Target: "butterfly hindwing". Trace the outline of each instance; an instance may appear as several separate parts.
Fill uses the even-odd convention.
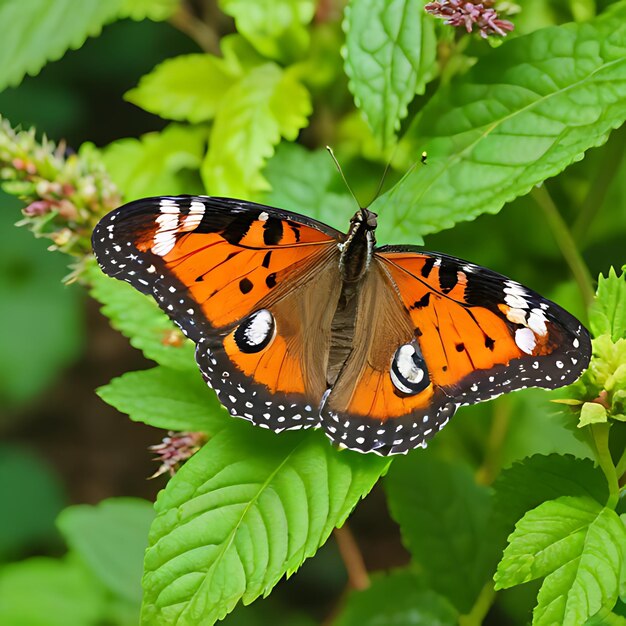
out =
[[[331,324],[322,320],[326,312],[311,305],[322,289],[326,289],[328,298],[338,297],[339,284],[336,239],[343,235],[328,226],[291,213],[256,204],[229,199],[202,197],[147,198],[130,203],[108,215],[96,227],[92,239],[98,262],[107,274],[125,280],[145,293],[152,295],[163,309],[197,345],[196,358],[204,377],[230,413],[275,430],[318,425],[318,405],[325,386],[323,367],[329,339],[321,333],[312,338],[310,328]]]
[[[330,392],[325,399],[321,411],[322,425],[331,439],[337,444],[363,452],[375,452],[381,455],[400,453],[422,445],[426,439],[445,425],[456,407],[429,378],[426,365],[418,361],[416,366],[420,368],[410,382],[403,378],[404,353],[419,350],[413,321],[401,300],[394,284],[382,265],[374,262],[360,293],[355,328],[355,345]]]

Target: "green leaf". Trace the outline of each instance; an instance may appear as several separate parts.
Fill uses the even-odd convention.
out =
[[[599,423],[604,423],[608,421],[607,410],[601,404],[593,402],[585,402],[582,406],[579,421],[577,427],[581,428],[590,424]]]
[[[608,610],[603,610],[586,622],[584,626],[626,626],[626,617],[612,612]]]
[[[202,189],[199,181],[191,179],[186,170],[197,170],[200,166],[205,150],[207,131],[202,127],[188,127],[172,124],[162,131],[145,134],[139,139],[129,138],[116,141],[106,147],[103,156],[104,163],[113,181],[124,193],[126,201],[153,195],[175,195],[185,193],[200,193]]]
[[[331,191],[331,184],[337,180],[338,173],[326,150],[310,151],[298,144],[282,142],[278,147],[275,154],[268,162],[264,174],[273,188],[262,197],[262,201],[270,205],[307,215],[344,230],[354,208],[354,200],[346,194],[339,194]]]
[[[605,477],[600,469],[596,467],[591,459],[582,459],[569,455],[554,454],[546,455],[538,454],[515,463],[501,472],[494,484],[494,502],[493,509],[504,531],[504,539],[512,531],[516,522],[528,511],[547,501],[563,496],[576,496],[594,499],[599,503],[605,503],[608,497],[608,490]]]
[[[0,561],[17,556],[25,551],[49,544],[57,538],[53,521],[63,506],[64,497],[62,484],[54,471],[37,455],[15,445],[1,445],[0,450],[0,502],[4,503],[4,511],[0,518]]]
[[[257,50],[250,44],[248,40],[238,33],[233,33],[223,37],[220,41],[220,47],[226,62],[232,71],[240,75],[246,74],[252,69],[267,63],[267,59],[259,54]]]
[[[18,84],[26,74],[35,76],[47,62],[60,59],[68,49],[78,49],[88,37],[98,35],[104,25],[117,17],[122,0],[82,0],[78,3],[73,0],[56,0],[52,3],[48,0],[4,0],[0,5],[0,66],[2,70],[0,77],[0,90]]]
[[[77,559],[57,559],[37,557],[0,568],[0,623],[7,626],[67,626],[71,624],[83,626],[95,626],[102,623],[105,610],[105,591]]]
[[[606,14],[588,23],[553,27],[508,40],[482,58],[470,71],[439,90],[424,108],[407,133],[406,165],[415,161],[423,149],[429,153],[428,165],[412,168],[398,184],[373,203],[371,210],[388,216],[379,238],[417,243],[422,235],[449,228],[459,221],[470,220],[483,213],[496,213],[505,204],[581,158],[585,151],[604,142],[612,128],[618,127],[626,117],[626,3],[620,1]]]
[[[618,339],[614,342],[609,334],[604,334],[592,340],[592,348],[593,356],[589,367],[580,379],[571,387],[570,394],[584,402],[583,407],[600,396],[608,408],[606,412],[609,417],[621,420],[621,416],[626,412],[626,338]],[[589,414],[596,419],[602,418],[599,410],[587,406],[586,411],[596,411],[597,415]]]
[[[57,521],[58,526],[70,547],[79,555],[90,570],[111,592],[132,603],[139,603],[141,599],[141,579],[143,556],[146,548],[149,528],[154,518],[154,510],[150,502],[136,498],[113,498],[100,502],[97,506],[79,505],[69,507],[62,512]]]
[[[596,298],[590,310],[590,325],[595,337],[605,334],[611,335],[613,342],[626,337],[626,274],[617,275],[613,267],[611,267],[606,278],[602,275],[599,276]]]
[[[385,484],[391,515],[400,526],[403,542],[421,568],[430,587],[448,598],[460,612],[466,612],[470,609],[488,577],[485,559],[485,532],[491,504],[489,489],[476,484],[468,468],[462,464],[454,465],[435,458],[429,453],[419,453],[396,459],[385,480]]]
[[[617,601],[620,574],[626,554],[626,530],[615,511],[602,506],[592,499],[583,497],[562,497],[556,500],[545,502],[527,513],[518,523],[498,568],[495,578],[497,589],[506,588],[536,579],[545,577],[538,596],[538,603],[533,614],[533,626],[547,626],[557,623],[563,626],[578,626],[603,609],[611,609]]]
[[[334,527],[341,525],[360,499],[369,492],[390,461],[347,451],[337,452],[320,432],[284,433],[280,435],[234,422],[223,429],[183,466],[160,494],[156,504],[157,516],[150,533],[150,545],[145,558],[143,624],[210,625],[231,611],[239,600],[247,605],[259,596],[268,594],[281,577],[294,571],[325,542]]]
[[[104,401],[130,416],[132,420],[146,423],[156,427],[174,431],[194,431],[214,433],[222,428],[227,416],[215,395],[203,381],[199,371],[180,371],[160,366],[149,370],[130,372],[112,380],[109,384],[99,388],[96,392]]]
[[[350,80],[349,85],[357,106],[363,113],[373,132],[384,148],[393,144],[402,119],[408,115],[407,107],[416,93],[423,94],[428,81],[432,79],[436,71],[436,41],[433,19],[424,12],[423,3],[412,0],[355,0],[347,7],[344,28],[346,32],[345,69]]]
[[[206,54],[190,54],[166,60],[149,73],[141,78],[139,85],[125,94],[125,99],[150,112],[165,118],[196,123],[212,119],[225,100],[225,94],[238,78],[236,70],[222,58]]]
[[[515,463],[501,472],[494,484],[494,499],[490,522],[491,550],[491,563],[495,568],[507,544],[507,537],[513,532],[515,525],[526,512],[538,506],[544,502],[564,496],[577,496],[591,498],[602,504],[607,501],[608,489],[605,477],[600,469],[596,467],[591,459],[582,459],[569,455],[557,454],[543,455],[537,454]]]
[[[371,579],[371,586],[363,591],[351,591],[343,610],[333,622],[334,626],[389,626],[393,625],[404,626],[456,626],[458,619],[456,612],[442,597],[425,587],[423,580],[410,570],[397,570],[387,575],[374,575]]]
[[[622,569],[620,577],[620,589],[619,593],[620,597],[620,602],[622,605],[621,609],[620,614],[626,615],[626,558],[622,565]],[[626,514],[622,513],[620,516],[620,519],[626,529]]]
[[[180,4],[181,0],[123,0],[120,12],[120,17],[127,17],[136,21],[140,21],[144,19],[149,19],[153,21],[162,21],[166,20],[173,15]]]
[[[248,197],[256,192],[268,190],[268,183],[260,173],[266,161],[274,152],[274,148],[280,141],[281,136],[289,140],[295,140],[300,129],[306,125],[311,106],[309,94],[292,72],[285,71],[273,64],[265,64],[251,70],[243,79],[229,90],[227,96],[229,105],[218,110],[211,134],[209,151],[202,167],[202,175],[206,187],[211,194],[238,197]]]
[[[153,300],[147,297],[128,284],[106,276],[94,263],[86,271],[91,287],[90,295],[103,305],[102,313],[109,318],[112,326],[130,340],[132,346],[142,351],[146,357],[170,368],[182,370],[196,369],[193,343],[174,327],[173,322],[161,311]]]
[[[261,54],[270,58],[285,61],[298,56],[305,50],[309,42],[309,35],[305,25],[311,21],[315,12],[316,4],[315,0],[220,0],[219,5],[224,12],[234,18],[239,32],[250,41]]]

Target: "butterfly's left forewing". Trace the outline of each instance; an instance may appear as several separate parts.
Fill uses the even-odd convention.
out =
[[[325,366],[330,330],[329,309],[312,305],[323,294],[330,304],[339,297],[337,250],[338,231],[302,216],[256,204],[229,199],[205,197],[163,197],[135,201],[106,216],[93,231],[93,245],[99,264],[108,275],[127,281],[145,293],[154,296],[160,306],[197,345],[196,358],[207,383],[214,388],[228,412],[274,430],[315,426],[318,422],[317,406],[325,388]]]
[[[586,368],[590,360],[591,347],[588,333],[579,321],[559,306],[520,284],[490,270],[443,254],[425,253],[409,247],[388,247],[380,249],[379,254],[393,279],[419,333],[422,350],[437,383],[463,404],[472,404],[507,392],[532,386],[557,388],[574,382]]]

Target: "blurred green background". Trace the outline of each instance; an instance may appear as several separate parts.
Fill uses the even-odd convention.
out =
[[[156,469],[146,448],[160,440],[164,433],[130,420],[102,402],[93,390],[126,371],[147,368],[148,362],[111,327],[79,285],[64,286],[61,279],[68,273],[66,256],[46,251],[47,243],[12,225],[20,218],[20,203],[3,193],[0,197],[0,477],[0,562],[15,564],[31,556],[63,556],[67,548],[54,522],[61,510],[70,504],[95,504],[113,496],[133,496],[152,501],[165,479],[145,480]],[[70,150],[89,140],[102,147],[114,140],[164,128],[165,121],[125,101],[122,96],[158,63],[170,57],[199,50],[192,40],[168,22],[122,20],[105,27],[102,34],[44,67],[40,74],[0,93],[0,114],[15,126],[34,127],[55,141],[65,140]],[[585,313],[577,288],[539,208],[531,198],[520,198],[494,216],[487,215],[426,238],[426,248],[465,258],[515,278],[584,318]],[[624,262],[626,231],[626,162],[624,158],[625,130],[615,130],[607,144],[592,151],[547,185],[563,216],[569,224],[593,277]],[[505,465],[528,454],[553,451],[586,454],[585,448],[561,423],[541,392],[532,390],[462,411],[434,443],[445,457],[466,459],[475,466],[480,462],[493,415],[505,415],[510,426],[499,463]],[[236,612],[229,623],[269,623],[275,611],[284,624],[319,622],[329,614],[345,588],[346,575],[333,539],[292,580],[283,583],[259,612]],[[409,560],[395,525],[390,519],[379,487],[358,508],[351,522],[369,570],[400,566]],[[359,198],[371,197],[384,166],[367,158],[366,151],[350,149],[356,134],[348,135],[337,151],[343,157],[347,176]],[[311,126],[301,140],[310,147],[319,147],[326,141],[326,127],[350,112],[351,97],[340,79],[331,100],[316,106]],[[488,619],[491,624],[515,623],[531,609],[536,588],[507,591]],[[529,11],[539,25],[570,19],[577,3],[556,7],[544,2],[530,2]],[[51,563],[42,564],[41,580],[57,580],[67,603],[81,579],[70,567],[60,575],[44,571]],[[57,605],[59,594],[49,602],[61,615],[75,615],[61,624],[91,624],[91,614]],[[110,623],[134,623],[135,613],[111,610]],[[4,597],[19,595],[19,586],[0,593]],[[43,623],[36,616],[25,617],[24,625]],[[289,610],[298,608],[298,617],[289,617]],[[224,33],[234,26],[224,19]],[[338,22],[331,35],[339,38]],[[340,218],[347,225],[350,212]]]

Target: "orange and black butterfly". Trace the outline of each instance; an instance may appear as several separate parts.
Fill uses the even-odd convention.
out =
[[[275,431],[321,427],[338,446],[383,455],[403,453],[421,445],[443,428],[459,406],[484,401],[510,391],[531,387],[556,388],[574,382],[589,364],[591,348],[588,333],[575,317],[531,290],[495,272],[444,254],[427,252],[413,246],[376,246],[377,215],[363,208],[352,217],[348,234],[296,213],[229,198],[180,196],[151,198],[131,202],[104,217],[93,232],[93,248],[102,270],[150,295],[196,345],[196,360],[205,379],[231,414]]]

